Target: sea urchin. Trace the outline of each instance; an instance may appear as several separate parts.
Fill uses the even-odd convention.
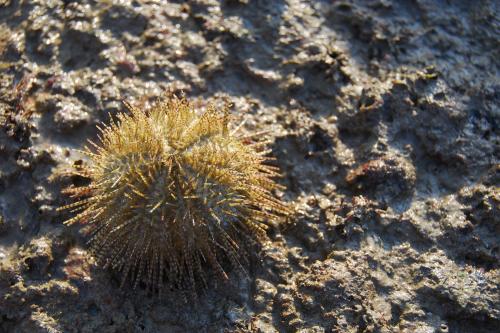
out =
[[[127,104],[130,114],[118,114],[118,120],[100,129],[99,143],[91,143],[83,152],[90,159],[87,164],[76,169],[73,173],[90,179],[89,186],[71,186],[64,191],[77,201],[61,208],[77,214],[65,222],[68,226],[77,222],[89,225],[92,235],[89,242],[91,250],[98,260],[122,273],[122,285],[128,278],[134,282],[134,288],[141,280],[154,290],[161,290],[164,281],[181,288],[194,289],[196,281],[205,281],[206,268],[212,268],[220,277],[227,278],[221,260],[239,268],[240,264],[242,240],[248,236],[256,240],[262,239],[268,224],[290,214],[290,209],[271,193],[281,187],[272,180],[279,175],[277,168],[268,164],[269,158],[261,145],[245,138],[238,137],[229,132],[227,106],[223,111],[211,106],[200,116],[186,99],[175,97],[158,102],[147,113]]]

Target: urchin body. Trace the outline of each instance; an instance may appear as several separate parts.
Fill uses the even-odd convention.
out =
[[[279,187],[272,179],[278,175],[276,168],[265,163],[269,160],[257,147],[229,133],[227,110],[219,111],[212,106],[200,116],[185,99],[174,98],[157,103],[147,114],[130,106],[131,115],[118,115],[118,121],[101,129],[100,141],[84,151],[90,158],[89,164],[75,172],[91,179],[89,186],[73,187],[66,190],[78,201],[63,207],[76,213],[66,224],[78,222],[90,224],[94,234],[89,243],[98,260],[122,272],[123,282],[130,278],[136,285],[143,280],[151,287],[161,289],[164,280],[182,288],[189,286],[194,288],[195,280],[203,280],[206,267],[211,267],[218,275],[227,278],[221,263],[222,256],[235,266],[240,267],[242,234],[260,240],[268,224],[289,213],[288,207],[272,194],[272,190]]]

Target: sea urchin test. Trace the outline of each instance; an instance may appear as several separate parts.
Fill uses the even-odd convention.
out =
[[[91,250],[100,263],[110,266],[122,274],[122,284],[129,279],[136,285],[141,281],[154,290],[161,290],[164,281],[180,288],[194,288],[198,281],[205,281],[206,269],[212,269],[216,275],[227,278],[221,262],[227,262],[239,268],[242,251],[241,244],[244,239],[262,240],[268,225],[290,214],[290,209],[273,195],[273,190],[282,188],[272,180],[279,175],[277,168],[268,164],[270,159],[261,144],[233,135],[228,129],[228,110],[210,106],[200,115],[187,100],[174,97],[158,102],[147,113],[127,104],[130,114],[119,114],[115,122],[100,129],[99,141],[85,148],[84,152],[89,158],[89,162],[75,169],[74,173],[90,179],[89,186],[71,186],[64,191],[76,201],[61,208],[74,214],[65,224],[81,223],[90,225],[92,237],[89,241]]]

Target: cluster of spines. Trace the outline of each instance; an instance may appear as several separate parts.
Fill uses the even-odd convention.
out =
[[[187,100],[173,97],[159,102],[146,113],[127,104],[130,114],[120,114],[117,121],[99,128],[100,132],[98,144],[91,141],[83,153],[89,157],[89,163],[75,170],[74,174],[89,178],[90,185],[69,188],[65,191],[78,201],[60,208],[77,214],[64,223],[71,224],[77,222],[90,224],[92,228],[91,249],[100,261],[123,273],[122,285],[131,275],[135,286],[142,281],[154,289],[161,290],[164,280],[182,288],[195,289],[196,279],[206,285],[205,268],[207,264],[220,276],[227,280],[227,275],[221,264],[221,257],[228,258],[234,268],[242,268],[240,261],[245,252],[240,247],[244,238],[262,239],[268,224],[290,214],[291,209],[272,194],[273,189],[284,189],[272,179],[279,176],[278,168],[267,164],[270,160],[261,143],[249,144],[247,138],[237,137],[228,130],[229,117],[227,107],[221,111],[211,106],[200,116]]]

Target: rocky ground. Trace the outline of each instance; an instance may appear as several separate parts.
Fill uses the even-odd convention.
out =
[[[435,0],[397,1],[203,0],[191,1],[0,1],[0,332],[498,332],[500,325],[500,151],[499,138],[500,98],[499,65],[500,7],[497,1]],[[285,197],[299,212],[290,223],[269,232],[269,240],[250,261],[248,277],[232,273],[230,282],[207,289],[197,302],[185,302],[176,291],[159,299],[142,290],[121,289],[114,274],[97,266],[86,251],[85,236],[77,227],[65,227],[57,208],[67,200],[59,191],[69,181],[57,175],[74,163],[85,163],[75,150],[96,137],[96,124],[125,109],[121,100],[146,104],[164,92],[183,93],[202,107],[209,101],[233,103],[232,114],[235,125],[245,120],[244,131],[264,131],[284,175]]]

